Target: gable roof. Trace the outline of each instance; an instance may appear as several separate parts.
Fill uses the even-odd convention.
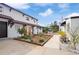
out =
[[[17,11],[18,12],[22,13],[22,14],[30,17],[37,21],[39,20],[27,14],[23,13],[23,12],[12,7],[4,3],[0,3],[1,4],[6,6],[12,9]]]
[[[74,18],[79,17],[79,13],[74,13],[70,14],[64,18],[71,18],[76,17]]]

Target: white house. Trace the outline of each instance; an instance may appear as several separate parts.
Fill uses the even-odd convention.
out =
[[[42,33],[42,29],[43,27],[38,24],[38,20],[35,18],[22,12],[7,5],[3,3],[0,3],[0,38],[12,38],[20,36],[20,35],[17,30],[23,26],[26,26],[28,36],[29,35],[35,34]]]
[[[70,37],[69,33],[72,33],[70,32],[75,33],[73,32],[79,33],[78,31],[79,27],[79,13],[73,13],[63,18],[63,20],[60,25],[60,30],[66,32],[68,38],[70,39]]]

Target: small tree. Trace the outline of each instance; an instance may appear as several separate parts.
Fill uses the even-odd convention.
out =
[[[54,32],[60,31],[59,30],[59,26],[58,26],[56,21],[55,20],[54,24],[50,24],[50,29]]]
[[[23,26],[23,27],[18,29],[19,34],[21,34],[21,36],[24,36],[26,31],[25,30],[25,26]]]
[[[27,30],[25,29],[25,25],[23,25],[23,27],[18,29],[19,34],[21,34],[21,37],[19,38],[30,39],[28,40],[32,41],[32,39],[30,35],[27,35]]]
[[[44,27],[43,30],[44,33],[47,33],[49,29],[48,27]]]

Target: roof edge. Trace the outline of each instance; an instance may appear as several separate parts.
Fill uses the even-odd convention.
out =
[[[39,20],[35,18],[27,14],[26,14],[23,12],[12,7],[4,3],[0,3],[1,4],[13,9],[21,13],[34,19],[37,21]]]

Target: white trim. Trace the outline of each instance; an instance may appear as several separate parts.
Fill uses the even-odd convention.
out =
[[[0,21],[7,22],[8,22],[8,19],[0,18]]]

